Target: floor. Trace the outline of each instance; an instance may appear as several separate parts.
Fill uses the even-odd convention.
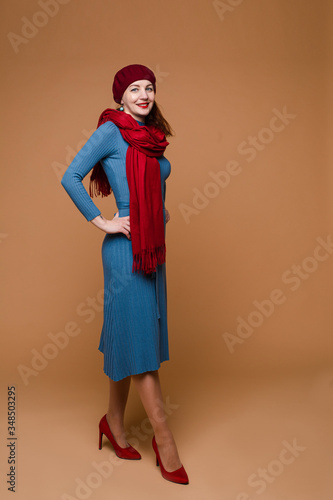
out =
[[[333,500],[333,368],[310,369],[305,373],[290,373],[278,376],[271,374],[258,374],[239,376],[208,376],[196,379],[185,377],[177,385],[167,380],[165,371],[161,373],[164,389],[166,411],[177,442],[181,457],[190,479],[190,485],[177,485],[164,480],[155,464],[151,443],[152,432],[135,391],[131,388],[126,424],[129,440],[137,446],[142,455],[142,460],[133,462],[117,459],[105,436],[103,450],[98,449],[98,422],[105,410],[107,384],[104,375],[98,390],[95,385],[76,386],[64,383],[56,385],[49,382],[31,383],[28,387],[18,384],[16,391],[17,402],[16,415],[17,422],[15,500],[132,499],[219,500]],[[3,472],[9,473],[7,461],[8,450],[2,441],[1,460]],[[1,498],[14,498],[1,478]],[[6,429],[2,411],[1,429]]]

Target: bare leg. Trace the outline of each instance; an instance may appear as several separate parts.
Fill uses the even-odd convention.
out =
[[[124,415],[131,381],[131,377],[127,377],[117,382],[109,379],[109,405],[107,415],[107,421],[114,437],[119,446],[124,447],[128,446],[125,436],[124,423]]]
[[[137,375],[133,375],[132,378],[138,391],[141,400],[154,431],[156,441],[163,466],[169,472],[176,470],[182,466],[180,461],[176,445],[172,434],[166,422],[166,415],[163,406],[163,400],[158,371],[153,371]]]

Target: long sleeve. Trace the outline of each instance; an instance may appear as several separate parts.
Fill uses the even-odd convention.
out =
[[[102,213],[92,200],[82,182],[83,178],[90,172],[97,162],[106,157],[111,156],[117,151],[117,141],[118,129],[112,122],[108,121],[99,127],[91,136],[83,147],[77,154],[66,171],[61,181],[62,185],[76,206],[88,221],[90,221]]]

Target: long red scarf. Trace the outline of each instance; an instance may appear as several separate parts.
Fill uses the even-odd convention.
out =
[[[161,130],[153,126],[140,126],[133,117],[126,113],[108,108],[103,111],[99,119],[97,128],[107,121],[112,121],[119,129],[124,140],[129,143],[126,158],[126,173],[130,195],[130,222],[133,257],[133,265],[132,272],[139,271],[149,274],[155,271],[157,265],[165,262],[166,249],[165,245],[164,222],[161,184],[160,167],[157,158],[163,154],[168,144],[164,134]],[[101,164],[96,164],[90,180],[100,181],[98,191],[105,195],[110,194],[110,186],[105,182],[106,176],[101,177]]]

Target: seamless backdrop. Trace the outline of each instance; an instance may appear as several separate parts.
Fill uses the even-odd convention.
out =
[[[236,0],[214,1],[207,0],[159,1],[19,0],[3,4],[1,18],[3,75],[2,79],[1,258],[1,358],[0,497],[11,498],[7,482],[8,465],[7,386],[16,387],[16,498],[21,500],[91,498],[170,498],[198,500],[330,500],[331,494],[333,373],[332,362],[332,279],[333,257],[332,164],[332,4],[327,0]],[[97,450],[97,423],[106,410],[108,381],[102,371],[102,356],[97,350],[102,322],[103,282],[101,258],[102,233],[83,218],[59,183],[65,169],[95,129],[101,110],[115,106],[110,89],[115,71],[132,62],[148,65],[157,75],[157,100],[175,132],[166,153],[173,169],[167,184],[167,204],[172,219],[167,227],[168,316],[171,360],[161,368],[166,407],[191,483],[186,489],[164,482],[154,466],[150,442],[152,433],[135,391],[131,392],[127,416],[128,435],[139,442],[144,459],[138,465],[114,461],[111,446]],[[105,216],[111,218],[116,208],[112,197],[95,200]]]

